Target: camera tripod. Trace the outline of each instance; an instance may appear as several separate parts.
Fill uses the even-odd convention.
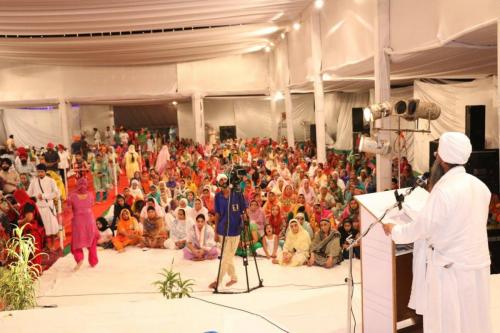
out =
[[[227,215],[221,250],[221,254],[219,258],[219,263],[216,284],[214,291],[215,294],[235,294],[248,293],[256,289],[263,287],[263,281],[260,276],[259,270],[256,257],[256,253],[252,246],[254,245],[250,229],[250,225],[245,213],[240,217],[242,230],[240,236],[240,243],[243,244],[243,250],[244,252],[242,257],[245,270],[247,288],[243,291],[219,291],[219,284],[222,262],[224,254],[224,250],[226,243],[226,238],[228,233],[230,221],[231,200],[234,194],[238,195],[240,200],[244,200],[241,191],[230,189],[228,201]],[[248,256],[249,251],[251,252],[255,265],[257,277],[259,282],[257,286],[251,287],[250,288],[248,268],[249,263]]]

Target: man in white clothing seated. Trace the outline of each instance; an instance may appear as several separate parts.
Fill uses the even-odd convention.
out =
[[[430,195],[424,207],[415,220],[404,225],[384,224],[384,230],[398,244],[414,243],[413,264],[413,281],[409,307],[415,309],[417,313],[423,315],[424,323],[424,332],[441,333],[463,333],[476,332],[491,333],[489,292],[490,260],[486,227],[491,194],[486,185],[474,176],[467,174],[464,167],[470,156],[472,148],[469,138],[462,133],[448,132],[440,137],[436,160],[431,170],[430,183]]]

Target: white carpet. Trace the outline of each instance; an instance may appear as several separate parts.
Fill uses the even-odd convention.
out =
[[[206,303],[196,299],[166,300],[160,295],[152,284],[157,279],[162,268],[169,267],[174,258],[174,270],[181,272],[183,278],[193,278],[196,283],[194,296],[213,302],[240,308],[260,314],[290,332],[345,332],[347,317],[346,307],[347,289],[344,280],[347,275],[347,260],[340,266],[329,270],[317,267],[286,268],[271,264],[267,259],[257,259],[264,287],[248,294],[228,295],[213,295],[207,287],[217,274],[218,260],[207,262],[190,262],[182,259],[180,251],[152,250],[144,252],[136,248],[129,248],[122,254],[108,250],[99,252],[99,265],[94,269],[85,264],[80,271],[72,273],[74,262],[71,255],[60,259],[49,271],[45,272],[40,282],[39,305],[57,305],[52,308],[0,313],[0,332],[9,332],[154,332],[282,332],[278,328],[258,317],[242,312]],[[500,278],[492,275],[492,315],[500,310]],[[354,309],[358,323],[357,332],[361,332],[360,316],[360,285],[355,285]],[[232,290],[242,290],[246,288],[244,268],[238,257],[237,266],[239,281]],[[253,260],[249,264],[250,287],[258,285]],[[355,281],[359,281],[360,261],[354,260],[354,270]],[[500,328],[500,319],[493,317],[494,327]]]

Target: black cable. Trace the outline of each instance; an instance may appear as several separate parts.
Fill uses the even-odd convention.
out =
[[[209,304],[216,305],[222,307],[228,308],[230,309],[239,311],[256,316],[264,320],[270,324],[277,328],[283,332],[287,333],[291,333],[290,332],[281,327],[277,324],[263,316],[257,313],[252,312],[247,310],[218,303],[202,299],[197,297],[189,296],[190,298],[198,300]]]

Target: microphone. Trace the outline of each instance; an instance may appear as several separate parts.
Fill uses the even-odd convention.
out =
[[[428,187],[427,186],[428,180],[430,176],[430,173],[428,172],[426,172],[419,177],[417,177],[415,186],[413,187],[418,186],[424,188]]]
[[[405,196],[407,196],[411,194],[417,187],[421,187],[425,189],[426,189],[428,180],[430,176],[430,172],[426,172],[417,178],[414,186],[409,189],[406,193],[399,193],[396,189],[394,193],[396,200],[398,209],[402,211],[402,204],[404,201]]]
[[[404,201],[404,197],[406,196],[402,193],[398,193],[398,190],[395,190],[394,193],[397,204],[398,209],[401,210],[402,208],[402,204]],[[410,189],[410,191],[409,194],[411,191]]]

